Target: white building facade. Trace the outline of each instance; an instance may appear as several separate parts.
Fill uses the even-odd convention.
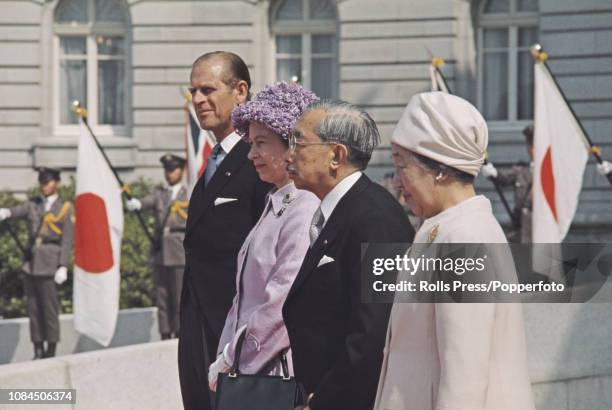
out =
[[[533,63],[527,47],[539,41],[550,55],[549,65],[593,141],[602,148],[604,158],[612,159],[612,4],[610,0],[169,0],[0,0],[0,189],[21,193],[36,184],[35,166],[51,166],[74,172],[78,129],[69,104],[76,99],[88,108],[90,123],[112,161],[128,182],[140,176],[162,179],[158,159],[164,152],[185,152],[185,122],[183,90],[188,86],[191,63],[203,53],[216,50],[232,51],[243,57],[251,69],[255,92],[273,81],[296,79],[323,97],[344,99],[367,109],[378,123],[383,140],[367,172],[376,180],[390,170],[389,138],[401,111],[413,94],[430,89],[428,66],[434,55],[447,61],[442,69],[453,92],[475,103],[488,120],[491,131],[489,158],[499,166],[528,159],[521,130],[533,120]],[[612,189],[590,164],[585,175],[584,188],[572,236],[607,239],[612,229]],[[489,181],[479,180],[478,186],[494,201],[501,221],[508,220]]]

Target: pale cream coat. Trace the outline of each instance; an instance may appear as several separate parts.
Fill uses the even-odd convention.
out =
[[[528,372],[522,310],[520,304],[500,303],[477,303],[467,304],[445,303],[395,303],[392,310],[375,406],[375,410],[533,410],[534,406]],[[492,213],[490,202],[482,196],[475,196],[425,221],[415,237],[415,243],[431,242],[431,231],[437,231],[433,243],[502,243],[507,241]]]

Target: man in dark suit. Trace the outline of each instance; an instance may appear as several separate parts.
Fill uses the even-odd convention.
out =
[[[311,246],[283,307],[283,315],[290,339],[296,379],[303,384],[309,397],[306,410],[371,409],[374,403],[390,309],[390,304],[369,304],[361,302],[361,243],[411,242],[415,234],[400,205],[385,189],[362,174],[380,138],[375,124],[368,114],[347,103],[339,102],[319,102],[310,106],[297,123],[290,142],[290,154],[287,160],[289,173],[297,187],[315,193],[322,201],[319,209],[315,213],[311,227]]]
[[[195,110],[202,128],[213,132],[217,142],[207,163],[205,172],[196,185],[190,199],[184,243],[186,261],[181,300],[181,319],[179,339],[179,372],[183,402],[186,409],[211,409],[211,401],[208,389],[208,367],[215,359],[217,347],[227,314],[235,294],[236,262],[237,254],[246,236],[263,211],[265,196],[271,186],[260,181],[252,163],[246,158],[250,147],[234,131],[231,120],[231,110],[247,100],[251,83],[247,66],[242,59],[233,53],[223,52],[215,52],[202,55],[192,66],[190,91]]]

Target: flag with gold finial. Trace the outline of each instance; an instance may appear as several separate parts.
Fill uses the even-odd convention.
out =
[[[123,208],[121,199],[122,189],[100,149],[81,117],[77,159],[75,214],[76,218],[74,247],[75,251],[73,295],[74,325],[76,330],[104,346],[108,346],[114,335],[119,308],[120,280],[120,258],[123,227]]]
[[[430,67],[431,91],[439,91],[447,93],[451,93],[450,92],[448,85],[440,69],[445,63],[442,58],[434,57],[431,62]]]
[[[583,176],[590,150],[587,138],[548,68],[545,63],[545,55],[543,52],[535,62],[535,106],[534,129],[534,158],[532,232],[533,243],[558,243],[564,239],[569,229],[577,208],[583,180]]]

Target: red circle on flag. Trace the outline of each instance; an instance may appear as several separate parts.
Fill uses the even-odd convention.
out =
[[[555,221],[558,222],[556,205],[555,184],[555,180],[553,167],[551,146],[549,146],[546,151],[541,164],[541,181],[543,193]]]
[[[77,196],[75,203],[76,213],[75,236],[75,264],[80,268],[89,273],[102,273],[108,271],[114,264],[108,217],[104,200],[100,197],[92,193],[85,193]]]

